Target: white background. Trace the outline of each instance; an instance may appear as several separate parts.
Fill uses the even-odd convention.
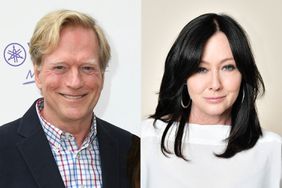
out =
[[[11,0],[1,4],[0,9],[0,21],[1,25],[0,46],[0,81],[1,85],[0,104],[0,125],[21,117],[37,98],[41,96],[34,83],[24,85],[23,83],[34,80],[31,77],[27,78],[28,71],[32,70],[32,65],[28,51],[28,43],[38,20],[43,16],[49,12],[58,9],[71,9],[81,11],[94,17],[98,23],[104,30],[111,46],[112,53],[112,57],[105,75],[105,81],[103,90],[98,104],[94,110],[95,114],[99,117],[131,132],[139,135],[139,127],[141,119],[141,56],[140,58],[141,50],[141,17],[141,4],[140,0],[86,0],[80,1],[64,0],[54,1],[32,0]],[[3,54],[6,46],[12,42],[20,43],[26,49],[27,55],[25,62],[21,66],[15,67],[11,66],[5,62]]]

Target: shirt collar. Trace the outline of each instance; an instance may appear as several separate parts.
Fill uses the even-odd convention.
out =
[[[69,141],[73,141],[73,143],[75,143],[73,135],[67,132],[65,132],[50,123],[46,120],[44,118],[41,114],[42,109],[43,111],[44,105],[44,99],[42,98],[38,100],[36,104],[36,108],[37,114],[40,120],[41,125],[51,146],[53,146],[58,149],[69,149],[69,147],[67,143],[72,143]],[[87,136],[84,140],[80,150],[89,147],[95,138],[97,134],[96,118],[93,112],[93,117],[91,123],[90,131]],[[70,146],[72,149],[73,147],[74,146]]]

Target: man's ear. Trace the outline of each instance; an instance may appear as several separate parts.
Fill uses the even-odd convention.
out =
[[[104,76],[105,72],[103,72],[102,75],[102,85],[101,90],[103,90],[104,86],[104,79],[105,81]]]
[[[34,74],[36,86],[41,90],[42,86],[41,83],[40,74],[41,72],[39,71],[41,71],[39,66],[37,65],[35,65],[33,66],[34,70]]]

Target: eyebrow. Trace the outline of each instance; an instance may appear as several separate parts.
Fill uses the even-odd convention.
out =
[[[99,62],[95,59],[90,59],[86,61],[83,63],[90,64],[99,64]]]
[[[81,62],[84,64],[99,65],[99,62],[95,59],[91,59]],[[49,63],[55,65],[58,64],[65,64],[66,62],[62,60],[63,61],[60,60],[56,60],[58,61],[52,61]]]
[[[225,58],[220,61],[219,64],[221,64],[227,61],[231,61],[229,60],[235,61],[233,57],[229,57],[231,58]],[[210,64],[209,63],[209,62],[201,60],[200,63]]]

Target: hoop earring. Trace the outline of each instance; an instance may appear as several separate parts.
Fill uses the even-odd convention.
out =
[[[244,88],[242,92],[244,93],[242,95],[241,104],[244,102],[245,94]]]
[[[183,102],[183,97],[185,102],[186,95],[187,96],[186,91],[187,93],[187,86],[188,85],[184,84],[182,92],[181,100],[181,104],[182,108],[186,109],[190,106],[191,102],[191,101],[190,97],[187,97],[188,99],[189,100],[187,104],[185,105]]]
[[[187,108],[190,106],[191,102],[191,101],[190,99],[187,105],[184,105],[182,99],[181,100],[181,104],[182,108],[186,109]]]

